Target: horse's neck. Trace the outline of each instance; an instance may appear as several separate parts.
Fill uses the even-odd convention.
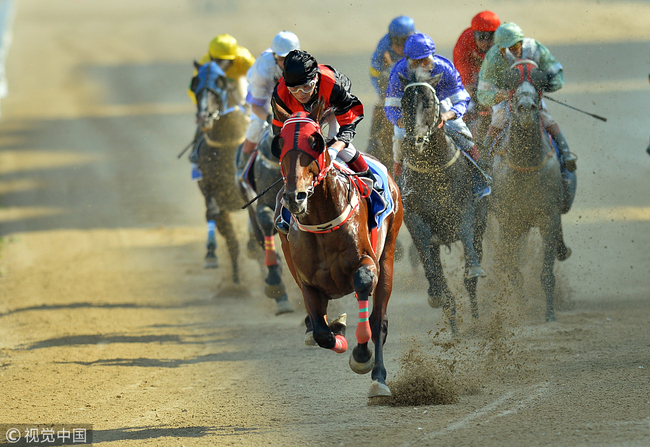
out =
[[[430,156],[428,158],[437,165],[445,165],[453,157],[456,151],[456,148],[452,140],[447,136],[443,126],[442,128],[437,128],[437,124],[430,140],[429,145]]]
[[[533,124],[524,126],[515,121],[511,124],[509,141],[507,150],[510,161],[519,166],[524,167],[536,166],[544,160],[547,154],[548,148],[543,135],[540,121],[536,120]]]
[[[347,179],[343,176],[338,174],[336,170],[332,169],[318,185],[314,189],[313,195],[309,198],[310,202],[309,213],[300,219],[303,224],[312,224],[314,225],[326,223],[339,217],[349,204],[348,198],[352,199],[356,192],[350,189],[352,185],[346,185]]]

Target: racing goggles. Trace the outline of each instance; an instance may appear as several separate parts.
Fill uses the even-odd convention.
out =
[[[475,38],[480,41],[493,41],[494,39],[494,32],[486,31],[475,31],[474,34]]]
[[[313,79],[307,83],[302,85],[291,87],[287,86],[288,89],[291,93],[296,94],[300,92],[304,93],[305,94],[310,94],[314,89],[316,85],[316,78]]]

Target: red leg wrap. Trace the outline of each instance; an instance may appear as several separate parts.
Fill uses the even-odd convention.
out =
[[[356,334],[357,342],[360,344],[366,343],[370,340],[372,335],[371,330],[369,323],[369,315],[368,300],[363,301],[359,301],[359,321],[356,330]]]
[[[278,258],[277,254],[275,250],[274,237],[272,236],[265,236],[265,264],[267,267],[277,265],[278,263]]]
[[[337,353],[342,353],[346,352],[348,348],[348,344],[346,338],[342,335],[336,335],[335,338],[335,346],[331,349]]]

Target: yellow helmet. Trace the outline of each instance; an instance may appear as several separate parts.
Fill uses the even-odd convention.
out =
[[[236,51],[238,47],[236,39],[232,36],[228,34],[221,34],[216,37],[210,42],[209,51],[211,58],[216,59],[234,60],[236,56]]]

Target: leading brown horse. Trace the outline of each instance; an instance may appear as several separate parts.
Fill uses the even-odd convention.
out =
[[[280,236],[286,261],[293,276],[302,291],[308,316],[306,322],[319,346],[340,353],[346,352],[345,323],[339,320],[327,322],[327,309],[329,300],[336,299],[355,292],[359,306],[359,322],[356,332],[357,344],[350,356],[350,367],[361,375],[372,371],[372,384],[367,397],[390,396],[383,359],[383,346],[387,335],[388,323],[386,312],[392,289],[395,242],[403,219],[400,192],[393,179],[388,175],[387,189],[393,202],[393,212],[383,220],[383,224],[374,230],[369,229],[369,205],[365,197],[372,192],[367,185],[353,174],[332,163],[318,124],[323,113],[322,99],[311,113],[297,112],[285,120],[281,133],[273,140],[274,153],[279,154],[284,186],[279,193],[283,206],[292,214],[289,234]],[[373,300],[372,313],[368,319],[368,300],[371,295]],[[375,346],[374,357],[367,344],[371,337]],[[277,217],[283,207],[275,207]]]

